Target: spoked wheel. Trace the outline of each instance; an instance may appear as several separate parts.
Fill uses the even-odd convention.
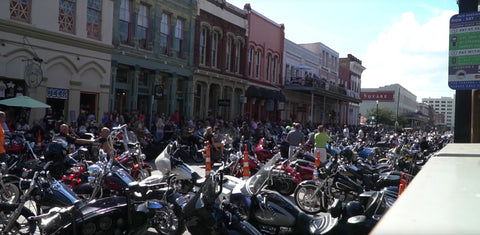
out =
[[[327,206],[323,206],[322,200],[323,201],[324,200],[323,196],[321,196],[325,194],[323,192],[319,192],[315,193],[315,192],[317,188],[315,185],[300,185],[296,188],[294,198],[295,196],[295,201],[298,207],[303,211],[309,214],[315,214],[327,210]]]
[[[17,183],[13,182],[7,182],[3,184],[5,186],[1,188],[0,189],[0,201],[5,202],[11,203],[15,203],[18,202],[19,198],[20,198],[21,192],[19,188]]]
[[[185,231],[185,227],[183,223],[183,219],[181,217],[181,209],[171,204],[168,204],[161,208],[156,210],[153,218],[151,221],[151,225],[159,234],[172,235],[181,234]]]
[[[6,231],[6,228],[9,222],[10,218],[14,212],[18,204],[12,204],[0,203],[0,231],[4,234],[34,234],[37,228],[35,221],[28,220],[29,217],[35,215],[31,211],[24,207],[21,211],[20,216],[16,220],[10,231]]]

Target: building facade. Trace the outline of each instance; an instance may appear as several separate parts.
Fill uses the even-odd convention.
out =
[[[250,4],[245,4],[244,9],[247,13],[248,24],[247,51],[245,71],[246,78],[248,81],[248,87],[245,93],[247,100],[245,106],[245,115],[250,118],[256,120],[264,120],[277,121],[281,119],[281,112],[285,109],[284,105],[285,97],[281,91],[283,82],[282,70],[284,46],[284,25],[274,22],[251,8]]]
[[[438,120],[443,120],[443,123],[438,123],[438,125],[443,125],[447,127],[451,130],[455,129],[454,128],[455,118],[455,99],[451,97],[442,97],[440,98],[424,98],[423,97],[422,102],[432,106],[435,111],[435,113],[439,114],[443,114],[444,118],[443,119],[439,118]]]
[[[50,105],[55,117],[66,121],[76,121],[81,109],[94,114],[98,117],[108,109],[111,69],[113,0],[92,0],[88,1],[70,0],[5,0],[0,2],[0,92],[0,98],[12,97],[19,93],[26,95]],[[30,122],[42,119],[45,114],[45,109],[32,109],[30,116]]]
[[[379,108],[384,108],[392,112],[394,116],[398,116],[413,117],[417,112],[417,97],[412,93],[405,88],[398,84],[394,84],[376,88],[361,88],[361,95],[360,114],[365,117],[369,111],[375,109],[377,106],[377,100]]]
[[[347,108],[349,103],[359,103],[359,99],[352,96],[347,96],[347,89],[339,86],[339,78],[338,53],[321,43],[297,44],[287,40],[285,43],[285,58],[289,60],[284,64],[285,76],[285,84],[284,89],[289,105],[288,115],[284,115],[284,118],[294,121],[310,121],[314,123],[324,123],[347,124],[348,115]]]
[[[361,79],[361,74],[366,68],[362,65],[362,61],[350,54],[348,54],[346,58],[340,58],[339,63],[339,86],[345,88],[348,96],[352,97],[359,100],[360,99]],[[351,125],[358,125],[360,120],[360,106],[359,102],[349,102],[345,105],[341,107],[345,109],[340,112],[346,114],[346,124]]]
[[[126,113],[136,110],[144,114],[163,113],[171,116],[177,110],[183,118],[192,118],[193,88],[193,47],[195,26],[196,0],[118,0],[114,2],[113,23],[113,36],[112,41],[115,49],[111,59],[112,79],[110,101],[110,110],[122,113]]]
[[[284,73],[284,83],[285,87],[296,86],[302,86],[306,87],[311,86],[319,81],[320,58],[316,54],[293,42],[285,38],[284,49],[284,63],[283,67]],[[324,108],[320,98],[313,95],[313,100],[312,97],[313,91],[307,92],[285,89],[284,93],[286,97],[285,106],[285,110],[282,116],[282,120],[294,120],[304,123],[310,121],[317,122],[321,122],[322,115]]]
[[[243,114],[243,107],[245,100],[244,95],[247,88],[247,82],[244,78],[245,74],[246,50],[246,34],[248,25],[246,12],[222,0],[199,0],[196,22],[195,35],[194,63],[196,68],[194,72],[194,95],[193,112],[196,118],[219,117],[225,120],[231,120]]]

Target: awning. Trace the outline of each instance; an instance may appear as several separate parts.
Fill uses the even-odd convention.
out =
[[[269,99],[279,101],[285,101],[286,99],[284,95],[281,91],[274,90],[262,88],[254,86],[250,86],[246,91],[245,96],[248,97],[253,97],[267,100]]]

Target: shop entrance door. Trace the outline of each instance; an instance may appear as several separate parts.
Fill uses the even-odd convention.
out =
[[[47,98],[47,104],[51,106],[52,114],[54,119],[57,120],[65,120],[66,110],[66,100],[62,99],[51,98]]]
[[[98,94],[94,93],[81,92],[80,97],[80,109],[86,111],[87,115],[92,114],[96,115],[94,116],[97,117],[98,117],[97,108],[97,95]]]

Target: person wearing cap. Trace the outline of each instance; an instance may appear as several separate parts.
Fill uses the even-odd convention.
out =
[[[3,126],[6,120],[6,114],[2,111],[0,111],[0,162],[4,162],[6,159],[5,141],[5,132]]]
[[[318,132],[316,133],[314,137],[315,149],[315,153],[320,152],[320,161],[322,164],[326,162],[327,161],[326,144],[332,140],[328,134],[326,133],[324,128],[323,125],[319,125],[317,129]]]

